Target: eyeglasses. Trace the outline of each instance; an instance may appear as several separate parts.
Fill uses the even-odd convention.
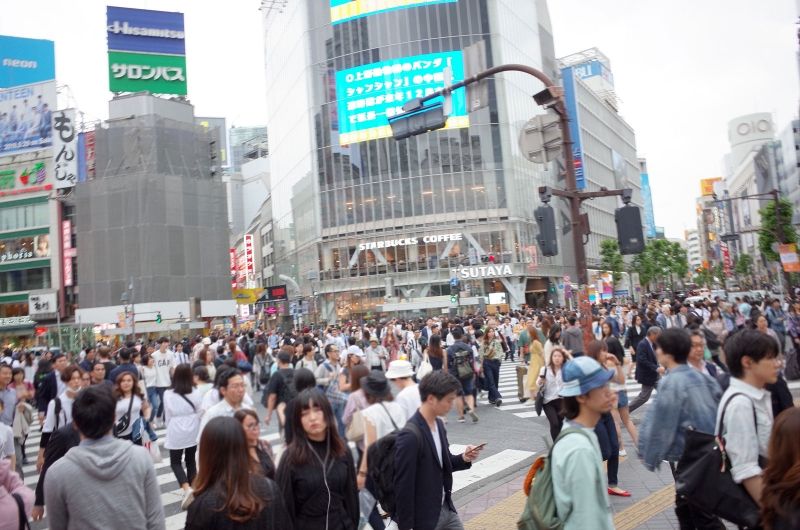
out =
[[[235,384],[231,384],[227,385],[227,388],[232,389],[241,389],[245,388],[245,384],[243,383],[233,383]]]
[[[259,429],[259,424],[257,423],[252,423],[254,424],[246,425],[244,427],[245,429],[250,430],[254,430],[258,431]]]

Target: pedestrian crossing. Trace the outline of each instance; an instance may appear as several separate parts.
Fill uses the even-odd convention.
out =
[[[535,411],[535,404],[533,399],[529,399],[524,403],[519,402],[516,374],[517,362],[503,362],[499,370],[500,374],[498,388],[502,398],[503,404],[496,408],[501,411],[510,413],[519,418],[534,418],[539,417]],[[635,397],[641,389],[641,384],[629,380],[625,386],[631,399]],[[493,406],[488,400],[488,393],[484,391],[482,399],[479,395],[478,405]],[[791,381],[787,384],[792,391],[800,391],[800,381]],[[527,387],[527,374],[523,382],[523,387]],[[656,395],[658,390],[654,390],[652,396]],[[527,392],[526,388],[522,389]]]

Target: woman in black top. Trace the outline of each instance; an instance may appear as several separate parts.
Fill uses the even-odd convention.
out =
[[[275,479],[275,466],[273,452],[271,447],[268,441],[260,439],[260,421],[256,412],[250,409],[240,409],[234,413],[234,418],[241,423],[244,431],[248,446],[248,450],[251,460],[253,471],[259,472],[264,476],[273,480]]]
[[[614,336],[611,324],[607,322],[603,322],[601,325],[601,330],[602,340],[607,344],[608,353],[613,354],[622,365],[624,362],[624,348],[618,339]]]
[[[297,396],[291,421],[293,436],[281,459],[277,474],[277,482],[284,496],[287,508],[295,528],[306,530],[354,530],[358,527],[359,509],[354,462],[348,447],[338,434],[336,421],[330,404],[326,397],[315,390],[306,389]]]
[[[627,329],[624,345],[625,349],[631,349],[634,355],[639,343],[645,338],[648,326],[645,325],[641,315],[638,314],[633,317],[632,324]],[[635,361],[635,356],[633,360]]]
[[[442,341],[441,336],[437,334],[434,334],[430,336],[426,351],[433,370],[438,370],[447,369],[447,357],[446,353],[442,347]]]
[[[274,529],[294,529],[286,509],[283,498],[274,482],[258,473],[253,473],[245,435],[240,423],[231,417],[218,417],[209,421],[202,433],[200,443],[199,471],[194,483],[194,499],[188,507],[185,530],[203,530],[211,528],[216,530],[239,529],[251,530]]]
[[[762,523],[767,530],[795,530],[800,527],[800,445],[796,442],[800,436],[800,409],[792,408],[786,410],[776,417],[770,439],[769,450],[769,461],[763,473],[763,492],[761,498]]]

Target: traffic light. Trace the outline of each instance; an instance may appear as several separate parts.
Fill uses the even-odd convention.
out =
[[[617,225],[618,242],[621,255],[634,254],[638,254],[644,251],[644,237],[642,227],[640,210],[637,206],[627,205],[623,207],[615,210],[615,221]]]
[[[543,256],[554,256],[558,255],[558,245],[556,229],[554,209],[548,204],[546,204],[535,209],[535,218],[539,229],[539,233],[536,238]]]
[[[459,300],[460,294],[460,289],[459,284],[457,278],[452,278],[450,282],[450,302],[453,304],[457,304]]]
[[[394,139],[398,140],[440,129],[445,126],[447,119],[442,103],[435,103],[427,105],[421,103],[411,105],[405,104],[404,111],[407,105],[411,110],[396,116],[389,118],[389,123],[391,127]]]
[[[161,312],[157,312],[155,322],[159,324],[163,321],[162,320]]]
[[[457,304],[458,302],[458,294],[451,294],[450,296],[450,300],[451,304]]]

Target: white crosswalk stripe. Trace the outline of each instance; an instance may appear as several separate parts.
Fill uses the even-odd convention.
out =
[[[503,405],[497,407],[499,411],[509,412],[520,418],[533,418],[538,417],[534,409],[535,405],[534,400],[529,399],[524,403],[520,403],[518,397],[518,391],[516,377],[516,369],[517,363],[505,362],[500,365],[500,373],[498,389],[502,397]],[[641,384],[629,380],[625,386],[629,394],[629,398],[632,399],[638,394],[641,389]],[[488,400],[488,393],[484,392],[483,397],[478,399],[478,405],[493,406]],[[788,383],[790,390],[796,390],[800,389],[800,381],[792,381]],[[652,395],[655,396],[658,391],[654,391]]]

